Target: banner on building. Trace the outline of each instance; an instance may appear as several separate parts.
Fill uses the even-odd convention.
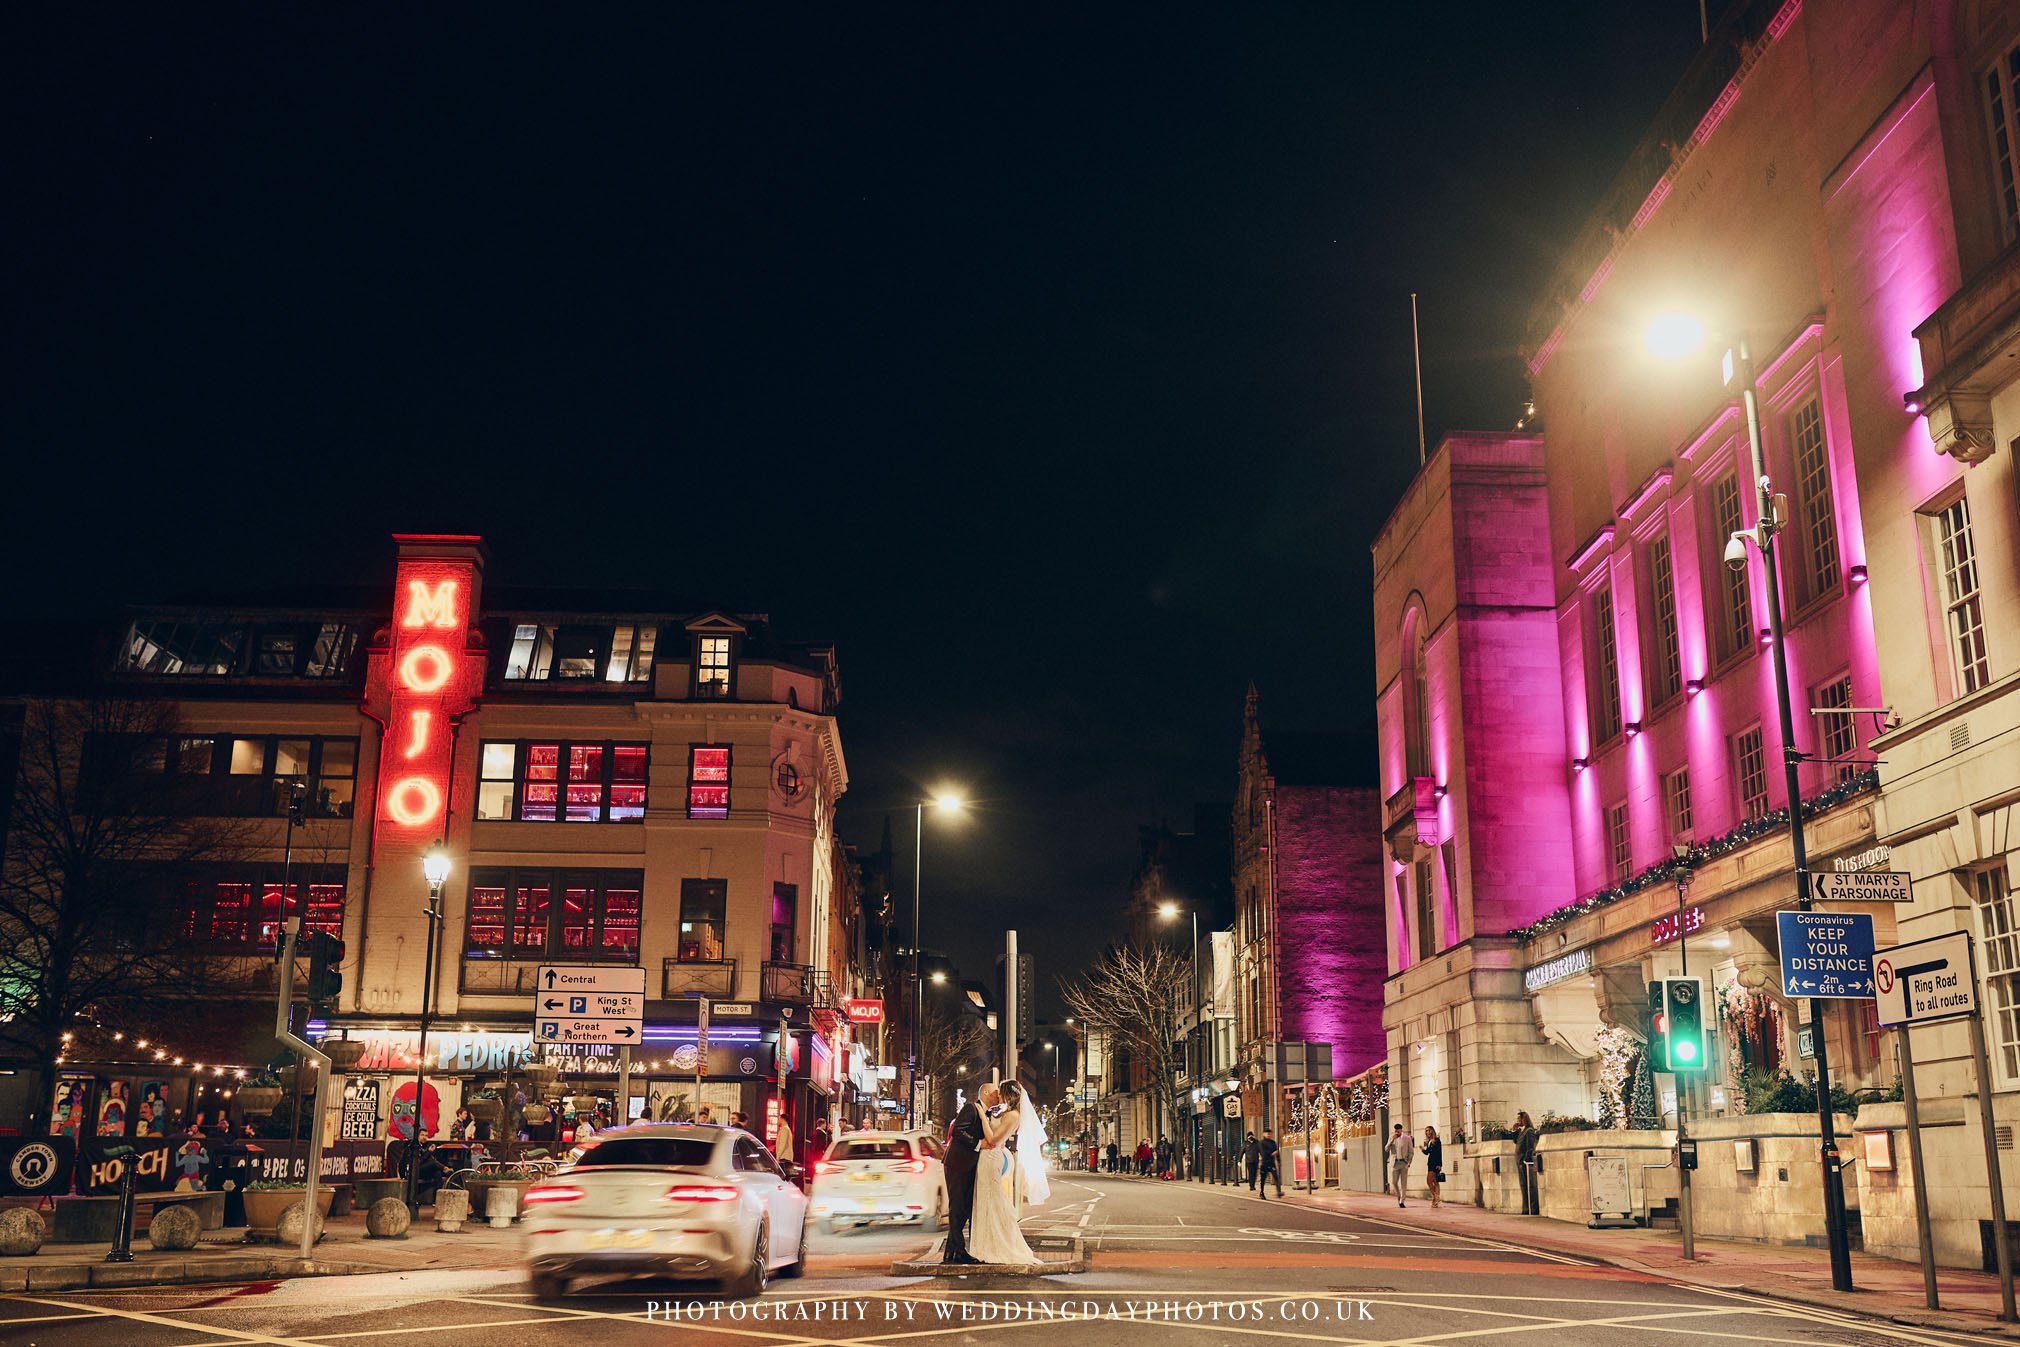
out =
[[[75,1142],[69,1137],[56,1136],[47,1138],[21,1137],[0,1139],[0,1196],[44,1196],[68,1191],[75,1159]]]

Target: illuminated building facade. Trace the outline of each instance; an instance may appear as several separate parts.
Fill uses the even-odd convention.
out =
[[[183,932],[194,948],[241,955],[252,974],[269,961],[283,909],[280,864],[289,840],[292,890],[309,924],[343,939],[342,993],[312,1032],[365,1043],[363,1060],[394,1077],[412,1070],[428,937],[422,855],[439,841],[453,858],[438,939],[428,1071],[445,1107],[529,1060],[537,967],[556,963],[644,967],[648,997],[642,1040],[634,1050],[631,1110],[669,1116],[695,1106],[697,996],[715,1001],[700,1101],[762,1119],[779,1095],[774,1066],[785,1027],[786,1109],[800,1144],[862,1071],[843,1001],[858,996],[853,868],[833,830],[835,807],[848,782],[836,718],[840,689],[833,649],[778,640],[765,616],[638,599],[486,591],[486,551],[477,537],[397,536],[392,590],[337,605],[135,610],[121,632],[102,686],[114,696],[172,700],[180,728],[155,765],[201,783],[193,808],[245,816],[252,835],[247,856],[187,885]],[[559,1053],[567,1092],[612,1096],[616,1050],[588,1046]],[[285,814],[298,792],[307,807],[290,839]]]

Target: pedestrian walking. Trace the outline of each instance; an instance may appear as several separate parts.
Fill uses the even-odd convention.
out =
[[[1441,1190],[1445,1177],[1442,1166],[1442,1141],[1434,1125],[1426,1125],[1422,1145],[1426,1169],[1426,1183],[1431,1207],[1436,1208],[1441,1205]]]
[[[1147,1139],[1142,1139],[1135,1151],[1136,1171],[1140,1177],[1147,1177],[1151,1170],[1154,1154],[1151,1144]]]
[[[1525,1110],[1517,1113],[1514,1127],[1515,1153],[1522,1200],[1522,1215],[1540,1215],[1537,1168],[1538,1164],[1537,1150],[1540,1134]]]
[[[1269,1183],[1274,1180],[1278,1197],[1282,1199],[1283,1193],[1279,1163],[1280,1147],[1269,1129],[1265,1129],[1257,1144],[1258,1157],[1257,1164],[1257,1192],[1267,1199]]]
[[[1172,1177],[1173,1147],[1169,1140],[1161,1134],[1154,1150],[1155,1173],[1161,1178],[1168,1179]]]
[[[1397,1198],[1399,1209],[1406,1206],[1406,1195],[1409,1171],[1415,1157],[1416,1148],[1414,1138],[1401,1124],[1395,1124],[1391,1138],[1385,1150],[1390,1164],[1390,1189]]]
[[[1248,1132],[1242,1150],[1242,1161],[1245,1181],[1252,1192],[1255,1188],[1258,1169],[1259,1146],[1254,1132]]]
[[[1112,1140],[1106,1144],[1105,1155],[1106,1171],[1114,1174],[1119,1168],[1119,1148],[1117,1143]]]

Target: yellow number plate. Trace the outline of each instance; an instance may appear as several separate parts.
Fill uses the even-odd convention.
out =
[[[643,1249],[651,1246],[651,1232],[644,1230],[613,1230],[590,1231],[587,1241],[591,1248]]]
[[[878,1172],[861,1172],[849,1175],[851,1181],[857,1183],[876,1183],[884,1181],[885,1175]]]

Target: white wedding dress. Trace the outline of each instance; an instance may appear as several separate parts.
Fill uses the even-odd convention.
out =
[[[1050,1197],[1043,1171],[1043,1148],[1047,1137],[1027,1096],[1021,1103],[1016,1152],[1001,1143],[978,1151],[974,1200],[967,1249],[979,1262],[1006,1265],[1034,1265],[1040,1261],[1021,1234],[1021,1210],[1026,1204],[1038,1206]]]

